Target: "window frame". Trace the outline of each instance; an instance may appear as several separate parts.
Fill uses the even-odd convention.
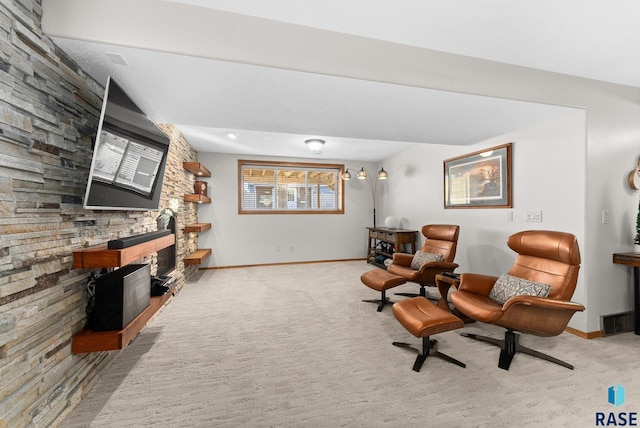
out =
[[[240,159],[238,162],[238,214],[255,214],[259,215],[264,214],[344,214],[344,191],[345,187],[342,178],[345,168],[343,164],[316,163],[308,162],[291,162],[275,161],[253,160],[246,160]],[[308,173],[310,169],[316,170],[321,169],[334,170],[336,174],[336,209],[245,209],[243,206],[243,200],[244,178],[243,171],[247,166],[257,169],[263,168],[272,169],[292,169],[303,170]]]

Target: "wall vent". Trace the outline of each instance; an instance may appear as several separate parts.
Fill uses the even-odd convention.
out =
[[[616,314],[603,316],[602,319],[603,334],[606,336],[620,333],[634,331],[635,324],[634,323],[634,312],[628,312],[626,313]]]

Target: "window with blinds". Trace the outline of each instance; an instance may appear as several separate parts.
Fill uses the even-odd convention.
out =
[[[238,160],[239,181],[239,214],[282,213],[344,214],[343,206],[344,196],[341,177],[345,166],[333,164],[296,163]]]

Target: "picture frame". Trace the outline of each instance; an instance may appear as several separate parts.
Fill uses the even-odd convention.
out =
[[[444,209],[459,208],[512,208],[512,142],[502,145],[488,148],[443,161],[444,173]]]

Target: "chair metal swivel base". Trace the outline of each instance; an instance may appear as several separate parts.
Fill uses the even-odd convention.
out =
[[[536,357],[551,362],[573,370],[574,366],[563,361],[535,350],[531,349],[519,344],[520,335],[511,330],[507,330],[505,333],[505,339],[503,340],[493,338],[485,336],[468,333],[459,333],[463,336],[476,340],[488,343],[500,347],[501,351],[499,359],[498,367],[505,370],[509,370],[510,365],[516,353],[522,353]]]
[[[379,299],[368,299],[362,300],[362,302],[371,303],[377,303],[378,305],[377,312],[381,312],[383,308],[386,304],[392,304],[396,303],[392,301],[386,296],[385,290],[381,290],[381,298]]]
[[[422,296],[423,297],[427,297],[426,294],[426,290],[424,285],[420,285],[420,288],[419,293],[413,293],[405,292],[395,293],[395,295],[407,297],[418,297]]]
[[[407,343],[401,342],[392,342],[392,345],[416,351],[418,354],[413,366],[413,371],[419,372],[426,359],[430,356],[439,358],[457,365],[464,368],[467,366],[458,360],[440,352],[435,349],[437,342],[436,340],[430,340],[428,336],[422,337],[422,352],[416,348]]]

